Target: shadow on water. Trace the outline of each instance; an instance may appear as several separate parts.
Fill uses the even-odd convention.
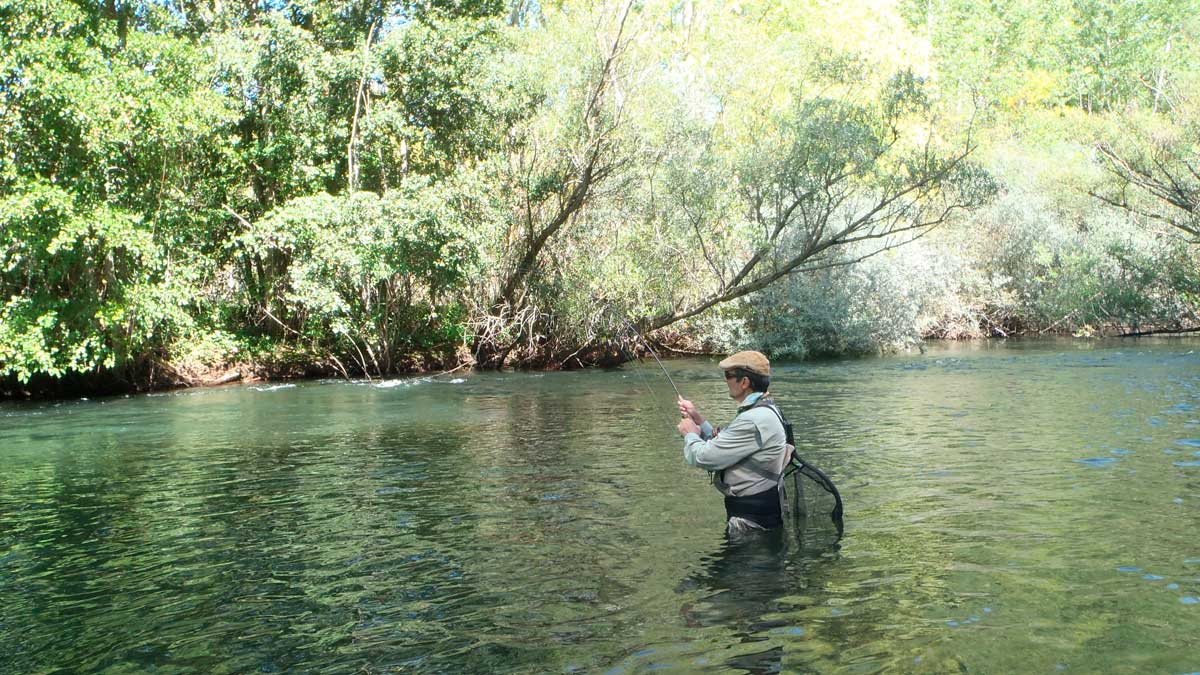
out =
[[[732,638],[743,644],[763,643],[768,648],[738,653],[723,662],[724,667],[752,674],[780,673],[783,669],[784,647],[774,637],[803,635],[804,631],[792,618],[780,617],[781,599],[811,592],[824,568],[838,561],[840,536],[833,523],[793,523],[775,530],[737,535],[724,535],[716,551],[705,558],[700,569],[684,578],[676,590],[681,593],[702,593],[702,598],[684,604],[679,611],[688,629],[723,627]]]

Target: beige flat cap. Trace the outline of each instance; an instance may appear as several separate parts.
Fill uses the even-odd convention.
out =
[[[769,361],[762,353],[755,351],[742,351],[732,355],[721,361],[718,365],[721,369],[727,371],[732,369],[739,368],[764,376],[770,376],[770,366]]]

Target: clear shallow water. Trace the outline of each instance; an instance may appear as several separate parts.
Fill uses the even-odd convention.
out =
[[[779,366],[773,390],[796,427],[802,453],[836,480],[847,502],[846,536],[838,546],[790,539],[775,546],[729,546],[721,536],[722,506],[703,473],[682,465],[667,382],[653,369],[537,374],[485,374],[369,385],[328,382],[222,388],[143,397],[0,407],[0,672],[727,672],[1200,672],[1200,358],[1198,341],[1050,342],[940,346],[922,355]],[[712,361],[669,362],[679,386],[718,422],[732,412]]]

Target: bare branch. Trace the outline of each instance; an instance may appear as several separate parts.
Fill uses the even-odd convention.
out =
[[[1200,237],[1200,225],[1192,223],[1200,213],[1200,187],[1194,190],[1184,184],[1182,176],[1157,152],[1150,159],[1152,166],[1147,168],[1140,167],[1108,145],[1101,143],[1096,146],[1098,151],[1105,160],[1108,170],[1128,186],[1133,186],[1154,200],[1165,204],[1185,214],[1183,218],[1169,216],[1131,203],[1123,194],[1119,200],[1092,190],[1087,193],[1106,204],[1126,211],[1132,214],[1168,224],[1194,237]],[[1188,172],[1196,176],[1196,170],[1186,159],[1176,158]]]
[[[927,218],[921,204],[933,195],[975,149],[969,142],[961,151],[938,166],[928,152],[923,163],[925,171],[909,181],[896,181],[882,190],[866,210],[848,218],[838,231],[826,234],[827,219],[845,207],[853,194],[846,181],[856,173],[866,171],[867,166],[840,172],[825,179],[821,188],[825,197],[814,208],[801,208],[795,203],[781,213],[771,237],[755,251],[728,285],[722,284],[717,291],[688,306],[678,306],[642,322],[647,329],[653,330],[696,315],[712,307],[763,289],[785,276],[856,263],[915,240],[949,219],[955,211],[965,210],[972,205],[970,201],[952,201]],[[800,248],[792,258],[760,274],[755,274],[766,255],[778,252],[780,235],[797,217],[809,226]],[[862,255],[817,263],[824,253],[867,241],[893,238],[901,236],[900,241],[887,241]],[[876,153],[871,160],[876,163],[882,156]],[[811,190],[806,192],[806,199],[817,194]]]
[[[347,170],[348,190],[351,194],[357,189],[359,168],[355,158],[354,148],[357,142],[358,134],[358,123],[361,107],[367,102],[365,86],[368,74],[370,46],[378,23],[373,21],[370,25],[364,42],[362,60],[362,70],[355,97],[355,104],[347,148]]]

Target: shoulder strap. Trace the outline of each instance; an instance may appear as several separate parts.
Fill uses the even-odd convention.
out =
[[[768,479],[778,483],[783,474],[773,471],[770,467],[755,459],[756,453],[752,453],[733,465],[748,468]],[[763,397],[741,412],[745,412],[752,409],[762,407],[768,408],[778,417],[785,432],[785,442],[791,444],[790,425],[782,416],[779,410],[770,399]],[[755,436],[760,451],[763,447],[763,437],[755,423]],[[723,482],[725,469],[719,472],[719,480]],[[791,459],[785,458],[785,466]]]
[[[754,403],[751,407],[751,409],[756,408],[766,408],[774,412],[782,424],[787,424],[780,411],[771,399],[764,397]]]
[[[785,442],[790,445],[795,445],[792,426],[790,422],[785,419],[778,407],[771,398],[763,397],[750,407],[752,408],[763,407],[770,409],[778,418],[785,432]]]

